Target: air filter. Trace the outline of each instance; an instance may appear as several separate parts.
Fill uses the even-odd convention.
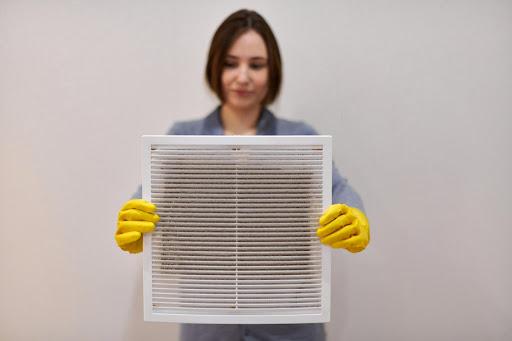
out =
[[[161,136],[142,136],[143,198],[154,203],[161,218],[154,232],[144,236],[144,316],[146,321],[162,321],[192,323],[252,324],[311,323],[328,322],[330,314],[330,249],[321,245],[315,233],[320,215],[331,203],[331,136]]]

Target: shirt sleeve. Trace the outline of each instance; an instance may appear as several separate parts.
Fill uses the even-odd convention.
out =
[[[335,204],[341,203],[353,207],[357,208],[364,212],[365,212],[363,203],[361,198],[357,192],[353,189],[346,179],[341,176],[339,172],[334,163],[333,162],[332,175],[332,203]]]
[[[334,204],[343,203],[349,206],[357,208],[364,212],[364,206],[361,198],[357,192],[353,188],[343,176],[342,177],[336,166],[333,161],[332,170],[332,203]],[[299,129],[300,134],[307,135],[318,135],[318,132],[311,126],[303,122]]]

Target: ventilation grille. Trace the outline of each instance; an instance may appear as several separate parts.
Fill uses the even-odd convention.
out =
[[[156,204],[161,219],[145,248],[150,270],[145,283],[150,285],[150,314],[169,321],[207,323],[277,323],[304,322],[304,315],[311,317],[307,321],[314,322],[314,316],[322,316],[325,308],[325,271],[323,267],[323,248],[314,233],[324,206],[325,152],[323,144],[283,144],[285,139],[279,139],[280,144],[261,144],[263,137],[238,137],[238,142],[259,140],[260,144],[229,143],[191,144],[181,138],[181,144],[151,143],[149,147],[150,177],[150,200]],[[225,141],[226,137],[208,137],[214,141]]]

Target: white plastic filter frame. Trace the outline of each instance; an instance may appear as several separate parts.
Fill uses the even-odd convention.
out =
[[[264,310],[218,309],[206,309],[182,308],[160,310],[155,308],[153,302],[153,252],[152,233],[144,235],[143,267],[144,321],[191,323],[230,324],[282,324],[305,323],[322,323],[330,321],[331,271],[331,252],[329,248],[320,244],[321,252],[321,303],[319,308],[313,309],[268,309]],[[327,135],[259,136],[216,136],[194,135],[143,135],[142,140],[142,198],[152,202],[152,179],[151,154],[152,146],[158,145],[181,146],[221,145],[228,146],[262,146],[266,145],[285,146],[322,146],[322,211],[332,204],[332,137]]]

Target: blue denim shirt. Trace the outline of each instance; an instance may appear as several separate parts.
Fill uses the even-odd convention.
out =
[[[180,341],[278,341],[282,340],[291,341],[325,341],[325,333],[323,324],[309,324],[237,325],[211,324],[182,324],[180,334]],[[319,135],[312,127],[305,123],[278,118],[265,107],[261,113],[257,127],[257,135]],[[177,122],[168,130],[167,135],[225,135],[220,114],[220,106],[211,113],[203,119]],[[363,204],[359,196],[339,173],[333,162],[332,181],[332,197],[333,203],[342,203],[364,210]],[[134,198],[141,198],[141,186],[133,197]]]

